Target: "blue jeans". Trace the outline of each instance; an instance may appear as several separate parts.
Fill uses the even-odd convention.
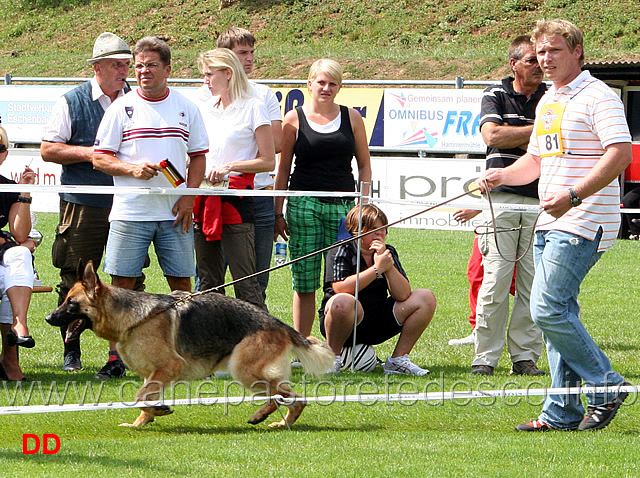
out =
[[[275,210],[273,197],[254,197],[255,211],[255,242],[256,264],[256,271],[261,271],[270,268],[273,249],[273,239],[275,227]],[[262,273],[257,278],[263,298],[266,299],[266,291],[269,280],[269,273]]]
[[[193,227],[187,233],[183,233],[181,225],[173,227],[173,221],[111,221],[103,269],[105,273],[123,277],[140,277],[149,248],[153,242],[159,264],[165,276],[174,277],[193,277],[195,273],[194,248]]]
[[[581,322],[578,295],[582,281],[603,253],[597,251],[602,233],[601,229],[593,241],[568,232],[552,230],[537,232],[534,242],[535,275],[531,291],[531,311],[533,319],[543,332],[546,341],[548,358],[553,387],[578,387],[582,384],[596,386],[612,386],[610,393],[587,394],[589,405],[600,405],[612,402],[617,394],[616,387],[624,381],[618,373],[612,370],[610,361],[594,341]],[[568,395],[548,395],[545,401],[540,419],[552,427],[559,429],[576,429],[584,415],[580,394]]]

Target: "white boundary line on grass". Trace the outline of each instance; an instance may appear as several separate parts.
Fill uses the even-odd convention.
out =
[[[523,389],[501,390],[478,390],[447,392],[442,391],[421,393],[377,394],[368,394],[329,396],[286,398],[280,395],[269,396],[279,405],[290,405],[297,401],[304,401],[308,403],[322,403],[329,405],[336,403],[377,403],[462,400],[496,397],[514,397],[560,395],[573,395],[585,393],[606,393],[617,392],[636,393],[640,392],[640,386],[629,386],[586,387]],[[189,399],[161,400],[145,402],[118,403],[110,402],[90,404],[47,405],[10,406],[0,407],[0,416],[8,415],[107,410],[163,406],[236,404],[266,401],[267,397],[259,395],[248,396],[220,397]]]

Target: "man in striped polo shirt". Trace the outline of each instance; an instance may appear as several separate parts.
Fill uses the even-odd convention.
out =
[[[479,181],[486,180],[489,189],[504,184],[526,184],[539,177],[540,204],[543,211],[537,223],[534,245],[535,275],[531,293],[531,310],[533,319],[543,332],[546,340],[552,387],[578,387],[583,384],[609,388],[603,393],[587,393],[588,409],[585,415],[579,394],[548,395],[538,419],[516,426],[518,431],[593,430],[603,428],[612,420],[627,394],[617,388],[627,382],[612,368],[609,360],[581,323],[578,293],[583,279],[605,250],[613,245],[620,225],[618,177],[631,161],[631,140],[621,100],[610,88],[581,69],[584,61],[582,32],[574,25],[564,20],[538,21],[532,36],[540,66],[553,85],[539,103],[536,112],[536,121],[527,153],[508,168],[487,170]]]
[[[179,93],[167,86],[171,70],[171,53],[168,45],[161,39],[149,36],[139,41],[133,50],[135,75],[139,88],[113,102],[105,113],[97,133],[92,160],[94,168],[114,176],[114,186],[180,188],[197,188],[203,180],[209,141],[202,117],[197,107]],[[163,194],[114,194],[113,205],[109,218],[110,226],[103,269],[112,276],[113,285],[132,290],[136,277],[140,275],[149,246],[153,241],[160,265],[171,289],[191,291],[191,277],[195,276],[194,244],[192,224],[194,196]],[[158,174],[165,167],[173,171],[172,178],[181,176],[183,182]]]

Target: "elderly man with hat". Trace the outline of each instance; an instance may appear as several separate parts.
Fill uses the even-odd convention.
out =
[[[130,90],[126,80],[133,57],[127,43],[115,34],[105,31],[95,40],[92,58],[86,60],[92,65],[95,76],[85,83],[64,94],[56,103],[43,133],[41,148],[41,154],[44,161],[62,164],[61,183],[65,185],[82,185],[113,186],[113,180],[111,176],[93,168],[91,160],[96,133],[105,111],[112,102]],[[60,269],[61,280],[57,288],[60,305],[77,279],[76,270],[80,260],[84,262],[92,260],[96,267],[101,262],[109,231],[108,217],[112,206],[112,195],[60,193],[60,217],[52,250],[52,259],[54,266]],[[115,350],[115,344],[110,344],[109,360],[95,378],[117,378],[125,375],[125,367]],[[80,344],[78,339],[64,344],[64,363],[62,369],[66,371],[82,370]],[[66,326],[61,329],[64,342]]]

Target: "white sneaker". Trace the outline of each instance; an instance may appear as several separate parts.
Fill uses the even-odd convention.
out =
[[[293,368],[302,368],[303,366],[299,359],[295,358],[291,361],[291,365],[289,365]]]
[[[422,376],[429,374],[429,370],[421,368],[410,361],[408,354],[396,358],[388,357],[383,367],[385,374],[402,374]]]
[[[475,330],[468,336],[463,338],[457,339],[453,339],[449,340],[448,345],[452,346],[467,345],[473,345],[475,342]]]
[[[340,354],[335,356],[334,366],[325,373],[332,374],[338,373],[341,371],[342,365],[341,358]]]

